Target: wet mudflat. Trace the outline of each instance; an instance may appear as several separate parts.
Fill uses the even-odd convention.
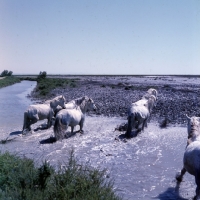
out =
[[[20,135],[23,122],[23,112],[31,101],[25,97],[34,87],[28,83],[28,87],[21,91],[16,83],[18,90],[13,86],[6,87],[9,91],[0,94],[10,94],[8,105],[15,105],[16,110],[10,114],[11,110],[14,110],[13,106],[6,107],[0,103],[3,114],[1,114],[0,133],[0,141],[9,136],[10,141],[4,144],[0,144],[0,152],[8,151],[18,155],[34,159],[36,165],[40,165],[42,161],[46,160],[56,168],[59,164],[64,165],[68,158],[68,153],[73,148],[76,156],[80,163],[88,162],[92,166],[101,169],[106,169],[107,178],[114,180],[116,192],[126,199],[173,199],[191,199],[195,194],[195,184],[194,177],[186,174],[182,183],[178,186],[175,180],[176,172],[180,170],[182,166],[182,159],[186,144],[187,136],[186,124],[178,125],[170,124],[167,128],[161,129],[157,120],[152,119],[145,130],[136,137],[128,140],[123,139],[123,132],[114,131],[117,126],[126,121],[126,116],[121,116],[111,117],[100,115],[89,114],[86,118],[84,129],[84,134],[77,133],[69,138],[53,143],[49,140],[53,133],[53,129],[33,131],[25,136]],[[36,129],[41,124],[46,122],[42,121],[33,125],[32,129]]]

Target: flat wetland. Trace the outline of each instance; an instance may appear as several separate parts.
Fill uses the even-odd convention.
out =
[[[175,179],[176,172],[182,168],[182,160],[187,138],[186,119],[185,114],[192,116],[200,116],[200,77],[190,76],[74,76],[61,75],[57,76],[48,76],[52,78],[73,79],[73,82],[64,86],[55,88],[46,95],[39,97],[37,90],[29,91],[27,93],[32,103],[41,103],[63,93],[67,101],[87,95],[89,97],[93,99],[97,107],[97,112],[89,112],[86,116],[86,120],[83,128],[84,134],[77,133],[61,141],[52,143],[50,139],[53,134],[53,128],[45,130],[37,129],[39,125],[41,125],[47,121],[38,122],[32,126],[33,131],[24,136],[20,135],[23,123],[23,105],[19,106],[20,110],[16,114],[20,123],[14,123],[7,127],[2,124],[0,140],[2,140],[8,137],[10,141],[0,145],[1,152],[9,151],[18,155],[34,159],[36,165],[39,165],[42,161],[47,160],[55,169],[60,164],[65,166],[69,151],[73,148],[79,163],[88,163],[93,167],[101,169],[106,169],[106,178],[114,180],[114,185],[116,193],[126,199],[192,199],[195,193],[195,184],[194,177],[187,174],[181,184],[177,185]],[[120,132],[114,129],[127,121],[127,109],[131,103],[139,100],[149,88],[155,88],[158,92],[158,100],[156,106],[153,110],[150,121],[147,128],[136,137],[129,139],[122,139],[124,132]],[[164,128],[160,128],[160,123],[165,119],[168,125]],[[10,112],[7,112],[7,119]],[[23,100],[20,103],[24,105]]]

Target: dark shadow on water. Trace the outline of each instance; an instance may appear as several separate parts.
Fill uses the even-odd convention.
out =
[[[169,187],[167,190],[160,194],[156,197],[153,199],[168,200],[189,200],[180,196],[179,191],[180,183],[177,183],[175,188],[173,187]]]
[[[72,133],[70,132],[65,135],[66,140],[67,139],[76,135],[76,133],[80,132],[78,131],[76,131]]]
[[[51,144],[56,142],[56,138],[55,137],[51,137],[40,141],[40,144]],[[66,134],[64,139],[67,139],[76,135],[76,133],[80,132],[78,131],[72,133],[71,132]]]
[[[40,141],[40,144],[51,144],[56,142],[56,138],[55,137],[51,137]]]
[[[22,134],[22,131],[16,131],[12,132],[9,134],[10,136]]]
[[[130,139],[135,137],[141,132],[137,131],[132,131],[130,135],[130,137],[126,137],[128,136],[125,134],[120,134],[118,138],[122,140],[125,139]]]

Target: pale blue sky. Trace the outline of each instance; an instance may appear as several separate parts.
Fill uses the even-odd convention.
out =
[[[49,74],[143,74],[200,74],[200,0],[0,0],[0,72],[5,69],[13,71],[16,74],[39,74],[40,71],[45,71]]]

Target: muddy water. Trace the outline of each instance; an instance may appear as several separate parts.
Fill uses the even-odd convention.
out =
[[[34,159],[36,164],[40,164],[43,160],[48,160],[54,167],[58,167],[58,163],[65,164],[67,160],[69,151],[74,148],[75,154],[79,161],[84,163],[89,162],[93,167],[97,167],[101,169],[107,169],[107,178],[115,181],[115,187],[116,193],[122,196],[126,199],[134,200],[135,199],[170,199],[174,200],[181,199],[192,199],[195,193],[195,185],[194,178],[188,174],[184,177],[184,181],[178,186],[174,178],[177,171],[179,171],[182,165],[182,159],[187,137],[186,127],[171,127],[164,129],[160,129],[156,122],[150,122],[145,131],[136,137],[126,141],[120,139],[122,133],[114,131],[115,127],[126,120],[122,118],[111,118],[99,116],[87,116],[84,128],[84,134],[77,134],[62,141],[51,144],[48,140],[53,133],[53,129],[34,131],[23,137],[20,133],[23,117],[21,111],[25,109],[30,102],[25,96],[34,86],[27,82],[22,82],[22,85],[16,85],[15,89],[7,87],[0,91],[0,98],[3,99],[2,94],[8,95],[10,106],[0,103],[1,109],[0,139],[5,138],[5,133],[15,139],[5,144],[0,144],[0,152],[9,151],[21,156],[26,156]],[[37,127],[40,123],[45,123],[44,121],[34,125],[33,129]],[[10,114],[11,110],[18,115],[16,116]],[[7,112],[1,111],[6,108]],[[8,126],[4,125],[11,121]],[[26,92],[23,93],[22,87]],[[16,107],[20,108],[17,111]],[[24,83],[27,87],[23,86]]]

